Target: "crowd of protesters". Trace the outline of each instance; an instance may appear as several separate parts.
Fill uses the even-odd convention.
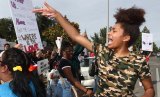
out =
[[[42,15],[52,18],[55,18],[65,30],[68,35],[75,41],[78,43],[75,47],[66,41],[62,41],[61,49],[59,50],[56,49],[52,51],[37,50],[36,52],[26,53],[21,49],[17,46],[10,48],[9,44],[4,44],[5,48],[0,57],[0,78],[1,82],[0,89],[0,97],[81,97],[84,95],[91,97],[91,96],[102,97],[132,97],[134,96],[133,92],[137,79],[140,79],[145,91],[143,97],[154,97],[154,90],[152,82],[151,75],[147,61],[150,59],[147,55],[146,59],[142,54],[137,54],[128,50],[129,47],[133,45],[140,34],[139,26],[145,21],[144,17],[145,11],[142,9],[133,7],[126,9],[119,9],[115,15],[116,23],[108,34],[109,41],[108,46],[106,46],[99,44],[93,43],[79,33],[61,14],[45,2],[45,7],[33,10],[35,12],[42,13]],[[81,84],[80,62],[78,58],[82,51],[83,51],[84,47],[91,51],[91,56],[96,56],[97,60],[98,71],[96,85],[97,85],[95,93]],[[49,73],[46,73],[46,75],[38,75],[37,68],[33,69],[30,68],[34,66],[40,61],[44,59],[48,59],[50,68],[48,70]]]
[[[10,45],[8,44],[4,44],[4,51],[1,52],[0,61],[1,62],[0,66],[0,70],[2,70],[2,74],[0,74],[1,85],[0,86],[0,92],[1,90],[0,96],[5,97],[58,97],[82,97],[82,95],[89,95],[93,92],[82,85],[81,84],[81,78],[80,67],[79,54],[80,56],[82,52],[83,54],[84,47],[78,44],[74,47],[69,43],[71,42],[63,41],[61,45],[61,49],[59,53],[58,51],[60,50],[54,49],[53,51],[47,50],[38,50],[35,52],[30,53],[26,53],[19,47],[23,45],[18,44],[14,47],[10,47]],[[37,62],[42,60],[44,59],[48,59],[50,68],[48,69],[48,73],[45,75],[38,75],[37,71],[37,67],[35,70],[30,70],[30,67],[37,64]],[[22,87],[20,86],[25,85]],[[16,88],[18,87],[19,89]]]

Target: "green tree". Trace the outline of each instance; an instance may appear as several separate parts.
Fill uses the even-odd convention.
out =
[[[43,16],[38,13],[36,13],[36,18],[39,30],[40,33],[42,33],[42,32],[50,27],[51,27],[56,24],[56,21],[53,19],[48,19],[47,17]]]
[[[74,41],[73,42],[65,32],[64,29],[59,25],[61,24],[55,23],[53,26],[48,28],[42,32],[42,36],[43,36],[45,41],[48,41],[46,42],[53,46],[55,45],[55,41],[57,38],[58,37],[62,37],[64,41],[65,40],[72,42],[70,43],[74,45],[75,44]],[[65,17],[71,24],[72,25],[79,31],[80,31],[78,23],[72,22],[69,21],[66,16]]]
[[[36,15],[36,18],[39,31],[40,36],[43,42],[43,40],[46,40],[44,36],[42,34],[45,30],[55,25],[56,23],[57,22],[53,19],[48,19],[47,17],[43,16],[38,13],[34,14]]]
[[[137,40],[133,46],[134,48],[134,50],[138,50],[139,51],[142,47],[142,34],[141,32]]]
[[[102,28],[102,30],[101,28],[99,34],[100,32],[99,36],[96,32],[93,37],[90,38],[94,41],[92,42],[103,44],[101,45],[105,45],[106,41],[106,28]]]
[[[7,40],[8,41],[14,41],[16,38],[16,36],[13,23],[11,19],[9,18],[4,18],[0,19],[0,38],[3,38]]]
[[[155,43],[154,41],[153,44],[153,52],[155,53],[159,52],[159,49]]]
[[[142,31],[142,33],[150,33],[149,29],[145,26]]]

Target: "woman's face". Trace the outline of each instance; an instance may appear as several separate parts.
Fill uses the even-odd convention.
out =
[[[114,25],[111,30],[108,34],[108,48],[112,49],[116,49],[121,47],[124,46],[125,43],[129,41],[128,39],[127,41],[128,35],[125,35],[124,32],[123,28],[122,28],[120,23],[118,23]],[[127,45],[126,46],[127,48]]]
[[[64,55],[67,59],[71,59],[73,55],[73,48],[71,47],[67,47],[63,52],[63,57]]]

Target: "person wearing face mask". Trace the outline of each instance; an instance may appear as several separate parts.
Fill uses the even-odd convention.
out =
[[[107,46],[102,45],[100,44],[96,44],[91,42],[87,39],[81,36],[78,32],[61,14],[61,13],[56,10],[46,3],[44,3],[45,7],[37,9],[34,9],[33,12],[43,13],[41,14],[47,17],[54,18],[55,18],[59,24],[63,27],[66,32],[72,39],[86,48],[92,52],[94,51],[94,47],[97,54],[98,72],[97,90],[96,91],[94,96],[97,97],[132,97],[134,96],[133,92],[137,79],[141,81],[145,91],[143,97],[154,97],[155,93],[152,82],[150,70],[149,72],[149,65],[147,64],[144,56],[140,54],[137,54],[128,50],[128,47],[132,46],[140,35],[140,30],[139,28],[142,23],[146,21],[144,17],[145,13],[144,9],[133,7],[126,9],[121,9],[123,8],[118,9],[118,10],[114,16],[116,20],[115,24],[112,28],[110,32],[108,32],[108,39],[109,41]]]

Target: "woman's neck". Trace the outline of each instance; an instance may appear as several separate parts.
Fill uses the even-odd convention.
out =
[[[118,57],[124,57],[129,56],[129,52],[128,48],[124,47],[120,47],[122,48],[118,48],[114,50],[115,52],[115,56]]]
[[[2,81],[5,82],[9,82],[13,80],[13,77],[10,75],[4,75],[6,76],[2,78]]]

